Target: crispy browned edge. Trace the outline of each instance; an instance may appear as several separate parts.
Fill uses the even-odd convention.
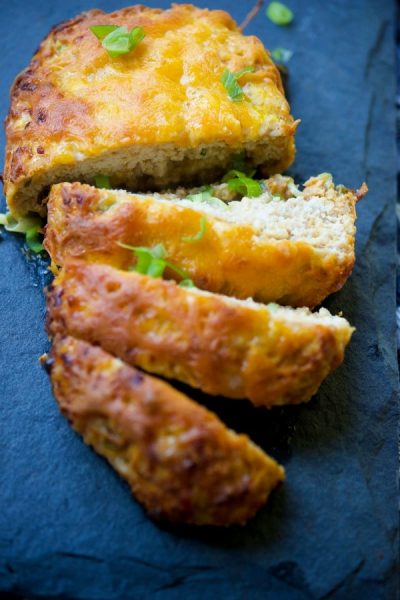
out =
[[[264,504],[273,488],[284,479],[284,469],[252,443],[246,435],[240,435],[228,430],[216,416],[167,384],[124,364],[97,347],[70,337],[56,337],[50,355],[44,362],[50,373],[53,391],[63,413],[88,444],[107,459],[128,482],[137,498],[153,517],[181,523],[203,525],[219,525],[244,524]]]
[[[107,265],[69,259],[48,292],[47,305],[47,328],[50,335],[67,334],[99,344],[106,350],[126,361],[153,373],[182,381],[211,394],[234,398],[248,398],[256,405],[269,406],[303,402],[309,400],[325,377],[343,361],[345,347],[351,337],[352,329],[348,324],[337,330],[323,323],[304,323],[293,328],[291,321],[266,309],[261,305],[251,305],[214,294],[200,294],[181,287],[173,281],[167,281],[116,269]]]

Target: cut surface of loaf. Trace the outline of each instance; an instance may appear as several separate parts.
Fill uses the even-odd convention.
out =
[[[99,348],[70,337],[55,339],[50,358],[51,370],[50,375],[54,393],[62,411],[86,442],[107,459],[116,470],[129,484],[138,500],[143,504],[152,516],[175,522],[200,525],[228,525],[247,522],[266,501],[270,493],[284,478],[284,469],[252,443],[247,436],[237,434],[226,428],[216,416],[167,384],[122,363]]]
[[[70,335],[97,344],[130,364],[138,366],[147,371],[184,382],[207,393],[232,398],[248,398],[256,405],[270,406],[297,403],[309,400],[325,377],[342,362],[345,349],[353,330],[344,318],[332,316],[325,308],[314,314],[307,309],[294,309],[272,305],[263,306],[250,300],[243,301],[194,289],[181,288],[176,282],[153,278],[133,272],[127,272],[105,265],[69,259],[47,294],[47,329],[51,336]]]
[[[244,299],[250,297],[263,302],[277,302],[294,306],[316,306],[329,294],[340,289],[350,274],[354,264],[355,214],[356,192],[334,185],[330,176],[323,174],[308,180],[301,191],[289,177],[276,176],[264,181],[264,192],[258,197],[232,200],[226,183],[212,188],[212,194],[218,198],[228,198],[227,202],[207,202],[190,199],[201,198],[201,193],[193,195],[181,189],[174,194],[132,194],[122,191],[100,189],[77,183],[65,183],[53,186],[48,203],[48,220],[45,245],[55,265],[62,265],[67,256],[84,257],[88,260],[103,262],[127,269],[134,261],[132,252],[120,247],[119,243],[140,246],[164,245],[169,259],[184,269],[199,288]],[[195,236],[203,220],[205,225],[202,237],[191,244],[186,237]]]
[[[45,216],[45,201],[50,184],[62,181],[94,182],[97,175],[108,175],[113,187],[132,189],[160,189],[185,182],[198,183],[213,181],[230,168],[237,153],[242,153],[249,166],[259,166],[268,174],[279,172],[292,162],[294,155],[294,135],[296,124],[290,114],[278,71],[260,40],[253,36],[244,36],[226,12],[176,4],[166,11],[134,5],[108,14],[100,10],[92,10],[54,28],[42,43],[30,64],[15,80],[11,93],[11,103],[6,125],[7,145],[4,177],[5,193],[11,212],[18,217],[32,210]],[[112,58],[89,28],[99,25],[142,27],[146,37],[132,52]],[[239,78],[244,95],[240,101],[232,101],[221,79],[225,70],[235,73],[249,67],[253,70]]]

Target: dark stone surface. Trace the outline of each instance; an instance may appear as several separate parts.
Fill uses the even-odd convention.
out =
[[[389,1],[337,0],[330,2],[288,0],[297,18],[290,28],[277,28],[260,13],[247,30],[260,36],[270,48],[282,46],[295,51],[290,64],[289,91],[295,116],[303,119],[297,136],[298,156],[293,171],[301,179],[322,171],[332,171],[336,180],[355,187],[366,179],[371,191],[359,207],[356,269],[346,287],[326,303],[332,311],[342,311],[357,328],[343,365],[322,387],[317,397],[308,406],[267,411],[253,409],[245,403],[207,400],[236,430],[245,431],[286,465],[287,481],[257,518],[243,528],[227,530],[161,528],[149,520],[131,497],[126,484],[69,429],[52,399],[46,375],[36,361],[48,344],[43,329],[42,277],[36,276],[36,267],[24,259],[19,241],[5,234],[0,245],[0,282],[1,432],[0,591],[30,597],[97,599],[205,599],[223,597],[238,599],[391,599],[396,598],[398,561],[397,460],[398,377],[395,347],[395,151],[394,4]],[[39,41],[52,25],[90,6],[93,0],[17,0],[1,3],[1,114],[6,115],[8,89],[16,73],[25,66]],[[240,22],[253,2],[239,2],[231,10]],[[118,1],[96,1],[99,7],[118,8]],[[230,1],[198,2],[229,9]]]

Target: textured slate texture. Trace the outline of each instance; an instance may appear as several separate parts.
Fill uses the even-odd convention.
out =
[[[398,377],[395,348],[395,232],[394,3],[375,0],[337,0],[330,2],[289,0],[297,19],[289,29],[275,27],[261,13],[246,31],[260,36],[271,49],[280,45],[295,51],[290,64],[289,90],[294,114],[302,119],[297,139],[298,153],[293,171],[301,180],[320,171],[332,171],[336,180],[355,187],[366,178],[371,192],[359,207],[357,265],[347,286],[326,303],[334,311],[342,310],[357,328],[344,364],[322,387],[320,393],[309,405],[266,412],[241,403],[207,400],[234,429],[245,431],[287,466],[287,481],[257,518],[246,527],[227,530],[160,528],[148,519],[130,495],[126,484],[69,429],[51,397],[48,381],[36,359],[48,344],[43,330],[43,299],[36,267],[24,259],[19,241],[6,235],[0,245],[0,283],[1,431],[0,590],[31,597],[95,599],[204,599],[226,597],[232,599],[391,599],[396,597],[398,564],[397,463]],[[1,3],[1,114],[6,115],[8,88],[50,26],[91,6],[91,0],[15,0]],[[232,13],[240,22],[252,4],[252,0],[233,3]],[[98,7],[118,8],[118,1],[97,0]],[[223,0],[207,4],[229,9],[231,3]]]

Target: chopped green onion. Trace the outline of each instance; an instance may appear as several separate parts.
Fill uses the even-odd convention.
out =
[[[145,35],[145,34],[144,30],[140,27],[136,27],[131,30],[131,31],[129,35],[130,46],[131,46],[130,50],[132,50],[144,39]]]
[[[91,32],[101,41],[108,35],[112,32],[119,28],[118,26],[114,25],[101,25],[97,26],[94,26],[90,27]]]
[[[26,234],[28,230],[37,225],[37,226],[41,227],[42,223],[40,218],[37,216],[14,218],[10,213],[0,214],[0,225],[4,225],[6,230],[15,233],[22,233]]]
[[[13,233],[18,233],[25,234],[28,247],[33,251],[37,253],[42,252],[44,249],[40,239],[40,231],[42,227],[42,221],[38,216],[22,217],[16,219],[9,213],[4,214],[0,214],[0,225],[3,225],[6,230]]]
[[[267,8],[266,12],[266,16],[275,24],[281,26],[287,26],[292,22],[294,17],[293,13],[287,6],[280,2],[271,2]]]
[[[39,253],[45,250],[40,240],[39,236],[39,232],[40,226],[34,226],[26,232],[26,242],[30,250],[36,253]]]
[[[285,48],[277,48],[271,51],[271,55],[275,62],[286,63],[290,60],[294,53],[290,50]]]
[[[110,189],[111,186],[109,177],[104,175],[99,175],[95,177],[95,184],[96,188],[106,189]]]
[[[254,71],[254,66],[249,66],[237,72],[230,72],[227,68],[223,73],[221,77],[221,81],[228,93],[230,97],[234,102],[243,100],[244,96],[243,89],[238,83],[238,79],[243,75]]]
[[[193,202],[197,202],[209,204],[210,206],[214,206],[218,208],[228,209],[227,204],[218,198],[212,196],[211,187],[208,187],[195,194],[188,195],[185,199]]]
[[[90,28],[93,34],[101,41],[102,45],[113,59],[130,52],[142,41],[145,36],[144,30],[140,27],[135,27],[129,32],[125,26],[118,27],[117,26],[95,26]]]
[[[187,279],[183,279],[179,284],[181,287],[188,288],[194,288],[196,287],[191,279],[185,278]]]
[[[200,220],[200,228],[198,232],[193,236],[186,236],[182,238],[183,241],[189,243],[199,241],[203,238],[206,229],[207,221],[207,220],[203,215]]]
[[[259,196],[262,192],[262,187],[260,183],[252,178],[255,172],[256,171],[251,172],[249,177],[243,172],[236,170],[230,170],[224,177],[222,181],[227,183],[230,190],[237,192],[244,195],[248,197],[255,197]]]
[[[154,277],[163,277],[166,267],[178,274],[184,280],[191,281],[185,271],[165,259],[166,255],[166,250],[163,244],[157,244],[156,246],[148,248],[146,247],[135,247],[119,242],[117,242],[120,247],[127,249],[133,252],[137,259],[136,266],[127,270],[138,272],[138,273]]]

